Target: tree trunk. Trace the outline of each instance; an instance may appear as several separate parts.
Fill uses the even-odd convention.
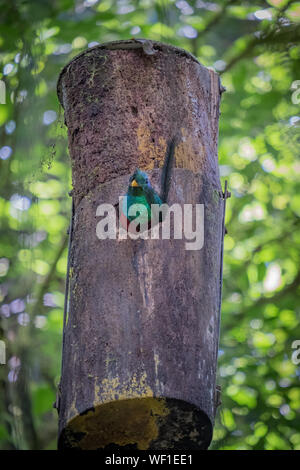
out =
[[[64,108],[72,163],[74,215],[70,253],[70,290],[69,309],[64,328],[63,358],[59,412],[59,448],[72,447],[86,449],[200,449],[207,448],[211,441],[216,406],[215,389],[221,290],[223,223],[223,201],[220,195],[217,149],[220,85],[217,74],[205,68],[189,52],[156,42],[130,40],[96,46],[74,58],[62,71],[58,84],[58,96]],[[168,204],[204,204],[204,247],[199,250],[187,250],[185,239],[133,240],[97,239],[97,206],[102,203],[118,204],[118,198],[126,193],[130,176],[137,167],[147,172],[153,186],[160,192],[159,182],[167,145],[175,135],[176,142]]]

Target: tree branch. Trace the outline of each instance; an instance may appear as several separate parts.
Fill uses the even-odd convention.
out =
[[[245,48],[230,60],[226,66],[223,70],[219,72],[220,75],[230,70],[236,63],[250,55],[254,49],[258,46],[266,44],[285,44],[291,41],[296,44],[298,44],[300,37],[299,27],[296,25],[290,28],[286,27],[280,29],[280,21],[283,15],[288,8],[293,2],[293,0],[290,0],[286,5],[279,10],[274,20],[270,25],[267,31],[258,31],[256,36],[253,36],[248,42]]]
[[[22,411],[22,421],[24,434],[26,438],[26,442],[30,449],[38,449],[40,446],[40,440],[36,431],[32,411],[32,402],[29,390],[30,374],[30,364],[29,349],[27,343],[25,342],[20,346],[19,354],[21,361],[21,365],[16,386],[17,384],[18,403]],[[43,298],[54,276],[56,270],[56,266],[67,244],[68,236],[66,233],[62,239],[54,259],[50,270],[41,286],[35,303],[31,312],[32,318],[37,314],[43,302]],[[33,328],[33,320],[31,323],[31,332]]]
[[[200,31],[197,37],[198,38],[206,34],[224,18],[224,15],[228,7],[232,5],[238,1],[235,0],[228,0],[228,1],[224,3],[219,11],[214,15],[211,18],[207,23],[205,27],[202,31]]]

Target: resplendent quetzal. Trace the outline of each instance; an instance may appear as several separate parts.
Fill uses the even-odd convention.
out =
[[[122,226],[127,230],[130,223],[138,216],[143,227],[151,228],[151,220],[153,215],[151,212],[151,205],[155,204],[160,205],[167,202],[167,198],[170,184],[171,174],[171,169],[174,155],[175,139],[172,139],[168,145],[161,176],[161,193],[159,196],[152,186],[146,173],[137,168],[129,180],[129,184],[127,192],[123,199],[123,203],[121,208],[120,221]],[[129,208],[136,204],[143,206],[141,210],[134,211],[134,215],[130,215]],[[157,222],[162,222],[161,217]],[[137,232],[139,231],[139,227],[137,227]]]

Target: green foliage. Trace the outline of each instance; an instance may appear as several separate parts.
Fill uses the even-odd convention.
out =
[[[0,204],[1,236],[0,266],[1,336],[6,341],[8,364],[0,367],[1,399],[0,447],[5,448],[55,448],[57,417],[52,407],[59,379],[64,285],[67,254],[67,231],[70,209],[71,174],[66,145],[66,131],[56,95],[56,82],[61,68],[75,55],[98,42],[139,37],[161,40],[190,50],[204,65],[213,67],[222,74],[222,81],[226,88],[221,107],[219,158],[222,183],[226,178],[233,196],[227,202],[222,317],[218,381],[222,387],[222,403],[217,417],[212,449],[300,449],[299,411],[300,407],[299,368],[292,361],[292,341],[300,339],[298,290],[299,280],[299,223],[300,207],[299,184],[299,135],[300,117],[297,91],[291,84],[300,79],[299,2],[274,0],[250,2],[221,1],[215,2],[159,0],[87,1],[0,1],[1,20],[0,39],[0,78],[6,84],[6,104],[0,104],[0,156],[1,183]]]

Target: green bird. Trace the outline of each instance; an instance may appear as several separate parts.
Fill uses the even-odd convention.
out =
[[[153,216],[151,209],[151,205],[156,204],[160,206],[167,201],[167,198],[170,184],[171,174],[171,169],[174,153],[175,143],[175,139],[172,139],[168,146],[162,172],[161,183],[161,195],[158,195],[157,193],[151,185],[148,175],[144,172],[137,168],[129,180],[129,184],[127,192],[123,199],[123,203],[121,208],[120,221],[122,226],[127,230],[131,222],[138,217],[140,223],[136,230],[138,232],[141,225],[150,229]],[[140,204],[139,210],[133,210],[133,216],[130,212],[130,208],[136,204]],[[162,221],[161,213],[158,222]]]

